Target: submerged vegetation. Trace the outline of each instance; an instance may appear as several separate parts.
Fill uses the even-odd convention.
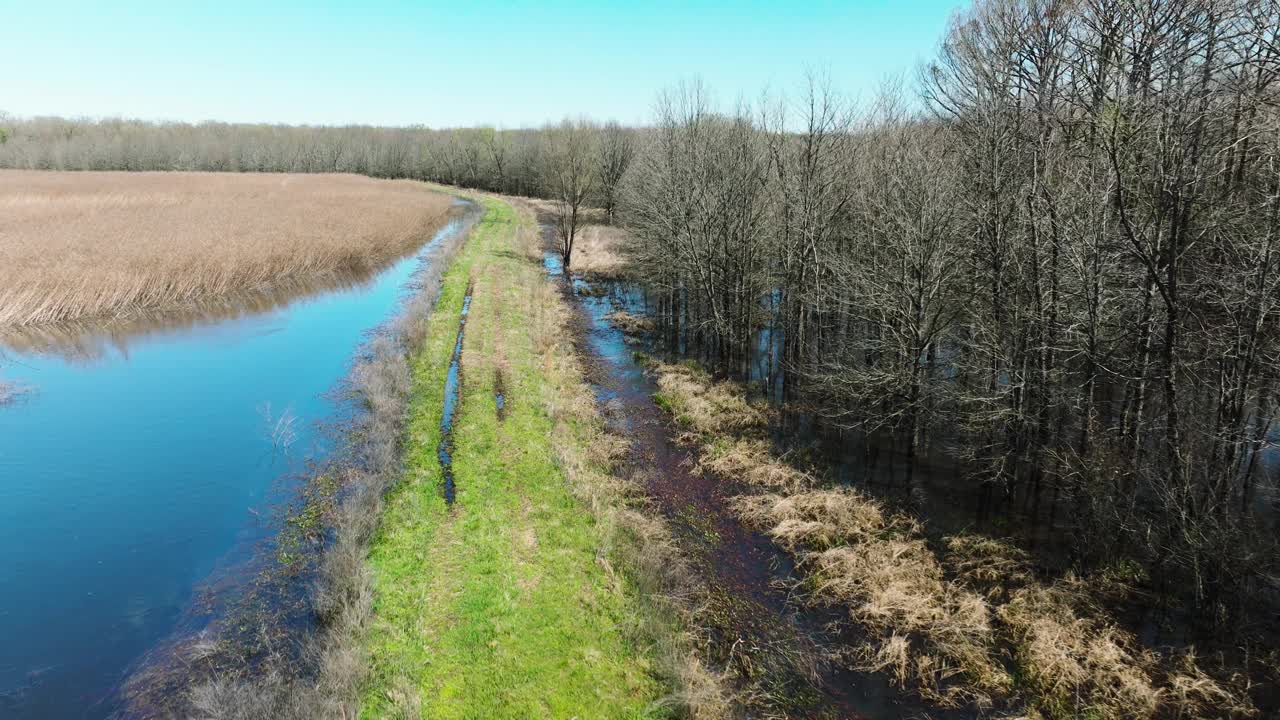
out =
[[[28,391],[26,387],[15,382],[0,379],[0,405],[4,405],[16,400]]]
[[[417,184],[347,176],[170,173],[47,173],[0,170],[0,211],[6,219],[0,233],[0,325],[30,325],[88,319],[102,320],[210,301],[224,303],[240,291],[258,291],[289,282],[323,281],[375,270],[415,249],[447,217],[451,199]]]

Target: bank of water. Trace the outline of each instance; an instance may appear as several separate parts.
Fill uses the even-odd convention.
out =
[[[416,253],[371,276],[346,278],[325,289],[263,303],[225,303],[214,312],[187,314],[181,322],[131,323],[123,336],[118,325],[55,333],[58,344],[8,346],[4,358],[6,376],[33,390],[0,410],[0,708],[3,718],[99,718],[114,712],[116,689],[145,651],[177,630],[196,631],[218,604],[210,595],[237,584],[233,575],[275,525],[274,509],[288,499],[298,477],[326,457],[335,426],[350,412],[340,390],[356,350],[396,309],[433,246],[467,228],[475,212],[460,206],[451,220]]]
[[[636,349],[608,319],[617,310],[643,315],[647,307],[643,291],[614,282],[590,284],[577,274],[566,277],[558,252],[546,251],[543,262],[549,279],[565,283],[580,312],[580,349],[594,368],[590,374],[597,399],[611,428],[631,442],[630,459],[623,471],[635,474],[635,478],[682,537],[685,545],[708,578],[714,600],[699,612],[714,647],[706,648],[712,667],[743,665],[758,690],[771,696],[760,701],[768,710],[785,712],[788,717],[839,718],[882,718],[924,716],[926,709],[917,699],[893,687],[884,675],[856,672],[821,659],[824,645],[859,642],[857,637],[833,636],[827,628],[840,614],[801,606],[789,592],[797,580],[792,560],[765,536],[743,525],[729,507],[728,498],[746,490],[732,479],[694,471],[693,450],[676,442],[670,420],[652,399],[658,387],[637,359]],[[942,719],[956,716],[931,709],[931,717]],[[804,655],[814,661],[796,660]]]

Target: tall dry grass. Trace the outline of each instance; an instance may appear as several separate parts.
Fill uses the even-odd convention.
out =
[[[607,318],[610,323],[628,336],[639,336],[653,331],[655,325],[651,319],[622,310],[611,312]]]
[[[627,265],[624,249],[628,234],[623,228],[610,224],[604,211],[596,208],[585,208],[582,212],[582,220],[577,232],[572,254],[572,271],[578,274],[599,278],[616,278],[621,276]],[[542,223],[553,224],[556,202],[549,200],[526,198],[521,200],[537,216]]]
[[[731,434],[757,430],[765,426],[766,414],[747,401],[741,388],[727,382],[716,382],[703,370],[691,364],[658,364],[654,365],[659,391],[656,398],[674,417],[678,423],[708,440],[718,437],[727,437]]]
[[[747,521],[766,530],[776,542],[799,556],[810,573],[812,597],[825,604],[847,607],[851,617],[879,640],[860,652],[862,670],[889,671],[900,684],[915,684],[925,697],[941,705],[955,707],[969,702],[983,707],[1009,692],[1014,682],[1001,663],[994,642],[992,610],[984,597],[947,577],[942,564],[928,546],[918,523],[906,517],[889,513],[880,504],[856,490],[842,489],[739,497],[735,501],[736,510]]]
[[[872,640],[852,654],[861,669],[888,673],[901,685],[915,687],[924,698],[943,706],[999,706],[1024,713],[1026,718],[1191,718],[1256,716],[1245,677],[1212,677],[1192,654],[1164,656],[1144,646],[1097,604],[1098,586],[1070,576],[1049,583],[1036,577],[1028,554],[994,538],[969,533],[945,538],[940,553],[928,543],[919,521],[888,509],[866,494],[847,488],[819,488],[814,477],[786,466],[758,437],[761,413],[747,404],[742,390],[690,367],[658,364],[659,400],[691,432],[685,433],[702,447],[701,466],[766,491],[734,498],[735,512],[791,553],[807,571],[806,593],[813,602],[845,608]]]
[[[258,290],[288,282],[371,271],[414,249],[448,214],[452,199],[417,182],[381,180],[352,175],[330,175],[4,171],[0,171],[0,325],[24,325],[127,315],[143,310],[181,306],[246,290]]]
[[[618,277],[627,265],[622,250],[625,237],[625,231],[615,226],[602,224],[590,224],[583,227],[575,243],[573,258],[573,271],[597,277]]]
[[[731,477],[755,486],[793,491],[814,485],[818,480],[773,456],[768,443],[761,435],[767,424],[767,413],[747,401],[743,389],[731,382],[716,382],[703,370],[691,364],[653,363],[659,391],[655,397],[686,431],[682,440],[700,445],[703,451],[694,470],[700,472],[708,471],[723,477]]]

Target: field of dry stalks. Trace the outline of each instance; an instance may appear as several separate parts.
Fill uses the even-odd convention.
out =
[[[276,284],[357,274],[372,270],[416,248],[448,215],[451,199],[416,182],[381,180],[349,175],[0,171],[0,325],[29,325],[81,319],[117,317],[225,296],[241,290],[266,288]]]

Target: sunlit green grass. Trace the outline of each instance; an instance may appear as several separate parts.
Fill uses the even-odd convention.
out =
[[[597,559],[598,533],[590,514],[571,497],[564,475],[555,464],[548,404],[555,402],[544,380],[534,332],[541,269],[513,247],[517,216],[507,204],[486,198],[487,214],[447,274],[426,347],[414,364],[415,389],[409,425],[406,477],[392,496],[369,562],[375,577],[375,617],[368,643],[373,670],[365,694],[364,717],[412,715],[433,718],[547,717],[622,718],[661,715],[654,704],[660,693],[642,649],[631,644],[621,629],[626,622],[622,585]],[[457,503],[447,509],[440,494],[441,473],[436,459],[444,381],[468,280],[475,284],[463,355],[463,398],[455,426]],[[500,366],[505,374],[506,418],[498,421],[494,393],[495,376]]]

